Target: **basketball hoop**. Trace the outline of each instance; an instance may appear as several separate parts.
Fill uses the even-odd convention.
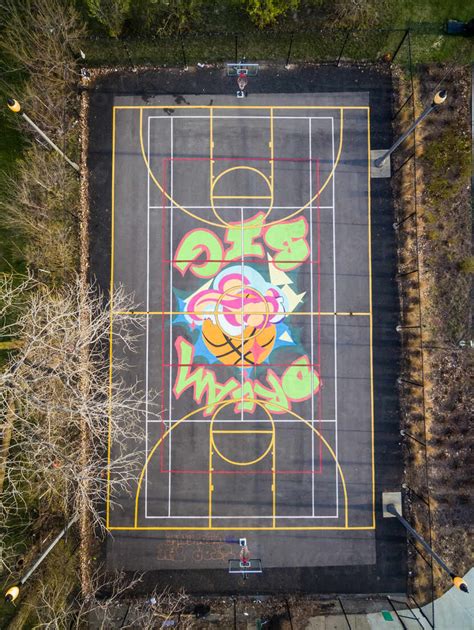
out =
[[[236,77],[237,81],[238,89],[236,94],[237,98],[245,98],[248,94],[247,92],[248,78],[256,76],[258,74],[259,64],[249,64],[244,59],[239,63],[226,63],[227,71],[227,76]]]
[[[240,566],[243,567],[249,567],[250,565],[250,553],[248,548],[245,544],[245,546],[242,546],[240,553]]]
[[[254,559],[250,557],[250,553],[247,544],[246,538],[240,538],[239,541],[240,548],[239,559],[230,559],[228,562],[228,569],[230,574],[241,574],[243,579],[246,580],[249,574],[261,574],[263,571],[261,559]]]
[[[241,71],[238,76],[237,81],[237,85],[238,83],[239,90],[244,91],[247,86],[248,82],[248,78],[245,72]]]
[[[246,88],[248,83],[248,77],[246,72],[242,69],[241,69],[238,75],[237,80],[238,88],[239,88],[237,92],[237,98],[244,98],[248,95],[247,94]]]

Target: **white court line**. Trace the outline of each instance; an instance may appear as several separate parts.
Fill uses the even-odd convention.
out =
[[[243,207],[241,206],[225,205],[203,206],[205,205],[186,205],[186,209],[195,209],[212,210],[213,207],[219,209],[239,209]],[[272,206],[272,210],[285,209],[293,210],[297,210],[301,208],[301,204],[300,206]],[[161,210],[164,208],[169,209],[175,206],[171,204],[169,205],[153,206],[152,204],[149,209],[157,209]],[[243,206],[244,211],[245,210],[262,209],[264,205],[251,206]],[[319,209],[326,209],[333,210],[333,205],[329,206],[320,206]]]
[[[279,516],[276,517],[277,520],[284,519],[304,519],[310,521],[314,519],[337,519],[339,515],[317,515],[313,517],[311,516],[295,515],[293,516],[289,515]],[[168,517],[164,516],[147,516],[146,519],[161,519],[165,521],[175,519],[204,519],[208,520],[209,516],[193,516],[187,515],[185,516],[172,516]],[[215,516],[213,513],[213,519],[241,519],[245,520],[262,519],[272,519],[274,516],[247,516],[249,515],[241,516]]]
[[[311,317],[310,315],[311,334],[310,338],[311,350],[311,424],[312,428],[311,437],[311,456],[312,466],[311,493],[312,515],[314,518],[315,512],[315,498],[314,494],[315,488],[314,467],[314,319],[313,315],[314,307],[313,280],[313,273],[310,274]],[[312,201],[313,197],[312,168],[312,120],[308,119],[309,148],[309,188],[310,204],[309,208],[310,214],[310,264],[313,264],[313,205]]]
[[[146,455],[148,458],[148,397],[149,375],[149,368],[148,364],[149,356],[149,313],[146,316],[146,334],[145,357],[145,417],[146,421],[145,450]],[[147,175],[147,239],[146,262],[146,310],[149,311],[149,256],[150,250],[149,246],[150,220],[150,177],[148,170]],[[146,467],[145,476],[145,518],[147,518],[148,502],[148,467]],[[147,118],[147,150],[148,164],[150,159],[150,122]]]
[[[338,473],[336,470],[336,507],[337,511],[336,515],[314,515],[314,474],[312,475],[313,479],[313,491],[312,495],[313,515],[278,516],[278,519],[304,519],[308,520],[329,518],[339,518],[338,480]],[[200,519],[207,520],[209,516],[175,516],[171,515],[170,501],[171,501],[171,472],[169,472],[168,503],[168,517],[164,516],[150,516],[147,512],[147,491],[145,495],[146,506],[145,513],[145,518],[164,519]],[[147,183],[148,187],[147,234],[147,310],[149,310],[149,214],[151,209],[162,209],[164,206],[151,206],[149,202],[150,194],[150,183],[148,174]],[[334,144],[335,140],[334,135],[334,117],[274,117],[277,118],[291,118],[304,119],[308,120],[311,129],[311,120],[316,119],[330,119],[332,130],[332,165],[334,165]],[[335,198],[334,193],[335,189],[333,176],[332,188],[333,186],[333,205],[324,206],[320,206],[320,209],[332,210],[333,228],[333,250],[335,250],[335,223],[334,202]],[[270,519],[274,516],[247,516],[215,516],[216,519]],[[262,206],[230,206],[224,205],[217,208],[240,208],[241,212],[242,227],[243,225],[243,213],[244,209],[252,210],[255,209],[261,209]],[[147,386],[147,399],[148,396],[148,314],[147,317],[147,338],[146,357],[147,363],[146,368],[147,376],[146,380]],[[333,419],[320,419],[321,422],[336,424],[336,458],[337,456],[337,416]],[[171,402],[172,380],[170,374],[170,416],[168,422],[171,427],[176,421],[171,420]],[[274,209],[291,210],[299,209],[301,206],[275,206]],[[293,418],[288,420],[274,418],[276,423],[290,422],[296,424],[301,422]],[[313,324],[311,330],[311,349],[312,359],[311,363],[313,363],[314,348],[313,337],[314,335]],[[150,160],[150,124],[148,118],[148,161]],[[212,209],[211,206],[195,205],[197,206],[186,206],[191,209]],[[186,422],[200,422],[209,424],[211,420],[205,419],[191,419]],[[147,422],[146,451],[148,454],[148,422],[160,422],[153,420],[148,420],[148,411],[147,414]],[[173,117],[163,116],[150,116],[149,118],[170,118],[171,126],[171,130],[173,130]],[[313,396],[311,401],[312,409],[312,424],[314,427],[314,398]],[[311,299],[313,303],[313,278],[311,273]],[[218,118],[234,118],[242,120],[240,116],[221,116]],[[311,263],[313,260],[312,229],[311,231]],[[164,205],[165,209],[174,210],[174,204]],[[314,472],[314,435],[312,431],[313,445],[313,452],[312,459]],[[312,227],[312,202],[310,205],[310,224]],[[312,161],[309,162],[310,172],[310,186],[312,187],[311,167]],[[170,271],[170,300],[171,302],[172,279]],[[170,240],[170,259],[172,259],[172,237]],[[311,152],[312,132],[311,130],[309,139],[310,145]],[[170,341],[170,365],[171,363],[172,344]],[[235,420],[218,420],[221,422],[235,422]],[[265,423],[265,420],[253,420],[253,422],[260,422]],[[336,292],[334,287],[334,304],[336,301]],[[269,118],[271,117],[256,116],[253,118]],[[173,176],[171,176],[171,188],[173,185]],[[336,394],[336,414],[337,412],[337,392]],[[242,265],[244,261],[243,258],[243,246],[242,249]],[[335,273],[335,255],[334,257],[334,275]],[[171,160],[171,170],[173,167],[173,160]],[[314,375],[312,372],[312,383],[314,380]],[[209,118],[209,116],[203,116],[200,118]],[[335,338],[335,353],[337,340]],[[337,381],[337,371],[336,370],[335,377]],[[190,119],[198,116],[189,116]],[[173,139],[172,142],[172,155],[173,153]],[[147,478],[145,481],[147,490]],[[168,469],[171,471],[171,464]],[[170,452],[170,462],[171,460],[171,450]],[[170,339],[172,334],[170,330]],[[334,368],[337,369],[337,363]]]
[[[243,118],[248,119],[291,119],[302,120],[315,119],[328,120],[335,118],[331,116],[272,116],[274,117],[263,115],[240,115],[236,116],[228,115],[214,115],[213,113],[212,119],[235,119],[241,121]],[[162,116],[155,115],[148,118],[163,119],[175,117],[181,119],[210,119],[210,115],[180,115],[176,116],[160,115]]]
[[[281,423],[291,423],[300,425],[302,421],[294,418],[282,419],[273,418],[276,424]],[[210,423],[211,419],[204,419],[187,419],[185,424],[194,423]],[[248,422],[256,423],[260,423],[264,424],[268,423],[268,419],[253,419]],[[218,422],[221,423],[232,423],[239,421],[236,419],[219,419]],[[321,419],[320,422],[327,423],[335,423],[335,419]],[[171,424],[172,426],[181,420],[178,419],[171,420]],[[148,420],[151,425],[153,422],[158,423],[161,421],[159,420]]]
[[[336,460],[338,463],[338,413],[337,362],[337,316],[333,316],[334,324],[334,397],[335,423],[335,450]],[[332,180],[332,190],[333,204],[334,208],[332,213],[333,225],[333,289],[334,293],[333,298],[333,304],[334,312],[337,313],[337,293],[336,270],[336,242],[335,203],[335,171],[334,169]],[[337,514],[339,514],[339,471],[336,465],[336,506]],[[334,123],[333,121],[332,138],[332,149],[333,169],[334,167],[335,154],[334,139]]]
[[[172,348],[173,316],[170,314],[169,359],[169,418],[168,427],[171,427],[172,401],[172,383],[173,379],[172,374],[173,373]],[[168,516],[171,516],[171,478],[172,440],[172,432],[170,432],[168,438],[168,444],[169,458],[168,467],[169,471],[168,480]],[[173,260],[173,206],[171,206],[170,213],[170,260]],[[174,157],[174,130],[173,117],[170,117],[170,147],[171,157]],[[170,277],[169,297],[170,311],[172,308],[172,297],[173,265],[170,265],[169,273]],[[170,161],[170,184],[171,198],[173,198],[174,186],[173,177],[174,173],[173,168],[173,160]]]
[[[242,325],[241,334],[241,360],[242,366],[240,367],[241,375],[241,421],[244,422],[244,369],[243,365],[244,363],[244,292],[243,288],[244,286],[244,229],[243,206],[241,209],[241,283],[242,287],[241,292],[241,306],[242,316],[241,327]]]

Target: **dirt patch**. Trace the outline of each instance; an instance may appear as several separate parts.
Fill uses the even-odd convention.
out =
[[[417,130],[416,145],[410,139],[394,163],[401,168],[394,179],[394,192],[397,202],[399,249],[399,285],[401,301],[402,369],[400,382],[402,406],[402,427],[411,435],[405,438],[405,508],[411,522],[447,563],[457,573],[462,575],[470,566],[471,556],[466,538],[472,507],[472,479],[468,472],[468,463],[472,450],[472,440],[467,432],[474,407],[468,393],[472,354],[468,346],[460,346],[460,341],[470,338],[470,304],[471,276],[466,270],[471,251],[471,213],[470,68],[433,65],[417,69],[414,82],[414,112],[410,101],[394,124],[397,133],[429,104],[433,94],[442,87],[448,90],[448,99],[445,106],[429,116]],[[431,599],[431,583],[426,563],[416,549],[411,554],[411,588],[423,602]],[[451,586],[451,580],[434,565],[434,588],[436,597]],[[409,96],[412,87],[409,78],[399,71],[397,97],[401,105]]]

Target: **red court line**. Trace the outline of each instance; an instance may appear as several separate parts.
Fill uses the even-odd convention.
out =
[[[198,257],[190,260],[184,259],[175,259],[171,260],[163,259],[162,262],[175,264],[178,263],[193,263],[200,264],[205,262],[208,263],[229,263],[240,261],[241,257],[223,260],[217,259],[212,259],[202,258]],[[286,260],[285,258],[285,263],[303,265],[320,264],[316,261],[300,260]],[[244,257],[244,262],[251,262],[254,264],[259,264],[263,265],[268,266],[268,261],[263,260],[263,257],[257,259],[255,256],[255,260],[251,257]],[[289,270],[290,272],[293,270]]]
[[[271,158],[267,157],[247,157],[231,156],[227,157],[223,156],[217,157],[213,156],[212,161],[262,161],[269,162],[274,161],[297,162],[315,162],[317,158],[302,158],[280,157],[275,157]],[[211,157],[187,157],[173,156],[175,157],[162,158],[171,161],[210,161]]]
[[[164,316],[162,316],[162,407],[161,429],[162,439],[165,430],[164,419],[164,368],[171,368],[175,366],[200,367],[213,368],[217,367],[228,368],[243,367],[251,369],[261,367],[293,367],[304,366],[312,368],[320,368],[320,200],[318,194],[317,203],[317,238],[318,256],[317,261],[288,261],[299,265],[306,264],[316,264],[318,268],[318,364],[264,364],[260,366],[239,365],[235,366],[227,366],[223,364],[194,364],[165,363],[164,359],[165,333]],[[167,162],[172,160],[193,161],[209,161],[211,158],[198,158],[174,157],[172,158],[163,158],[162,170],[163,174],[162,211],[163,215],[162,234],[162,254],[165,250],[165,228],[167,176]],[[278,161],[287,162],[316,163],[316,171],[317,189],[319,192],[319,159],[299,158],[273,158],[273,160],[266,158],[215,157],[214,160],[247,161]],[[208,470],[199,471],[185,470],[163,470],[163,438],[160,445],[160,472],[165,473],[188,474],[209,474]],[[322,447],[321,440],[319,440],[320,462],[319,470],[307,470],[275,471],[275,474],[322,474]],[[212,471],[216,474],[272,474],[272,471]],[[162,259],[162,312],[164,309],[165,265],[178,261]],[[322,403],[321,388],[318,393],[318,401],[319,429],[321,433]],[[247,261],[263,265],[268,263],[262,260],[255,260],[248,256]],[[233,260],[217,260],[212,262],[229,263]],[[190,261],[179,260],[179,262],[196,262],[195,258]]]
[[[257,471],[242,471],[238,470],[234,471],[228,470],[213,470],[211,474],[235,474],[239,475],[272,474],[273,471],[269,470]],[[203,474],[210,475],[209,470],[183,470],[179,469],[177,470],[171,469],[173,470],[164,470],[159,472],[165,473],[184,474]],[[313,474],[313,470],[277,470],[274,474],[284,474],[288,475],[293,474]],[[319,474],[320,471],[314,471],[314,474]]]
[[[162,159],[162,179],[163,183],[162,200],[162,255],[165,250],[165,240],[166,200],[166,196],[164,191],[166,190],[166,181],[167,159]],[[161,423],[160,463],[160,470],[163,470],[163,437],[165,433],[164,417],[165,407],[164,405],[165,397],[164,389],[165,385],[165,372],[162,368],[161,373],[161,396],[162,400]],[[165,315],[161,315],[161,331],[162,359],[162,366],[165,361],[165,327],[164,323],[165,319]],[[165,312],[165,265],[161,264],[162,272],[161,276],[162,284],[162,294],[161,298],[162,312]]]
[[[250,365],[245,362],[243,366],[240,362],[236,365],[226,365],[223,363],[163,363],[164,367],[203,367],[210,368],[219,367],[226,368],[243,367],[251,369],[262,367],[262,368],[273,367],[319,367],[318,363],[261,363],[258,365]]]
[[[322,399],[321,376],[321,293],[320,270],[321,272],[320,240],[320,194],[318,194],[317,199],[317,275],[317,297],[318,301],[317,312],[317,321],[318,331],[317,335],[318,353],[318,359],[320,383],[318,394],[318,430],[322,436],[322,425],[321,421],[322,417]],[[316,189],[319,193],[320,187],[320,181],[319,158],[316,162]],[[320,474],[322,471],[322,441],[320,438],[319,442]]]

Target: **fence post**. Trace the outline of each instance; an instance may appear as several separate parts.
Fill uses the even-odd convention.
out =
[[[402,219],[392,224],[394,229],[398,229],[400,227],[407,221],[411,218],[417,215],[416,214],[414,211]]]
[[[348,30],[341,49],[336,63],[336,67],[339,67],[341,58],[347,42],[352,31],[350,30]]]
[[[341,608],[346,622],[349,629],[350,630],[352,630],[352,628],[350,623],[345,609],[343,605],[342,601],[340,597],[337,598]]]
[[[125,51],[127,55],[131,66],[133,71],[136,71],[135,65],[134,65],[130,50],[125,40],[123,39],[120,40]]]
[[[186,57],[184,42],[183,38],[181,37],[180,39],[181,49],[183,61],[184,70],[188,70],[187,58]]]
[[[235,53],[235,63],[238,63],[238,35],[236,32],[234,35]]]
[[[397,272],[396,277],[402,277],[418,272],[418,265],[417,267],[409,271],[398,273]]]
[[[404,42],[408,35],[409,31],[409,29],[406,29],[395,51],[392,56],[392,62],[394,62],[396,57],[398,54]]]
[[[285,65],[285,68],[288,69],[290,64],[290,59],[292,48],[294,36],[294,33],[291,33],[291,35],[289,47]]]

